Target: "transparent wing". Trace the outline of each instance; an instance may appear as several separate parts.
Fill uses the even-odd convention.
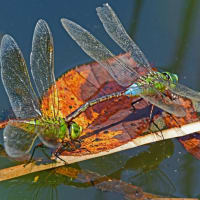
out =
[[[30,151],[35,140],[37,136],[35,133],[36,132],[28,132],[16,126],[11,122],[13,121],[9,121],[8,125],[5,128],[3,132],[4,139],[4,143],[5,149],[7,153],[10,157],[16,157],[14,158],[21,157],[22,157]]]
[[[93,36],[87,31],[75,23],[71,21],[66,19],[62,19],[61,21],[63,26],[65,29],[69,34],[79,45],[85,52],[95,60],[105,67],[115,80],[121,85],[126,87],[133,83],[134,80],[136,76],[138,77],[142,76],[134,70],[134,68],[118,59],[100,42]],[[159,98],[159,99],[152,96],[145,95],[141,95],[142,97],[153,104],[170,113],[178,116],[182,116],[186,114],[185,113],[181,107],[182,106],[177,105],[173,102],[169,100],[167,101],[169,102],[163,102],[163,98]],[[155,89],[154,93],[158,96],[163,96],[162,93]],[[115,64],[110,64],[110,62],[109,58],[111,58],[115,59]],[[152,86],[147,86],[150,87]]]
[[[52,87],[52,93],[49,98],[49,107],[52,108],[51,111],[54,118],[57,114],[54,109],[56,105],[58,105],[57,91],[55,83],[54,68],[54,53],[53,38],[50,30],[47,23],[43,20],[39,20],[36,25],[34,32],[32,44],[32,50],[30,58],[30,62],[32,74],[35,83],[41,100],[46,93],[49,88]]]
[[[45,123],[41,125],[37,125],[36,127],[36,131],[39,137],[43,144],[50,148],[58,148],[58,145],[59,147],[61,141],[59,141],[60,127],[61,126],[57,123],[51,124],[53,123],[49,124]]]
[[[67,19],[61,19],[62,24],[64,28],[69,34],[85,52],[86,53],[92,58],[102,65],[120,85],[126,87],[132,84],[133,80],[135,77],[139,77],[140,75],[139,76],[135,70],[131,67],[119,59],[115,59],[115,57],[105,46],[86,30],[77,24]],[[112,62],[108,59],[112,57],[116,61],[115,64],[111,63]]]
[[[170,91],[183,97],[185,97],[196,101],[200,101],[200,92],[197,92],[181,84],[178,83],[177,82],[176,87],[171,88],[171,86],[169,89]]]
[[[96,9],[99,17],[104,27],[104,28],[111,38],[125,51],[130,53],[132,57],[140,66],[141,67],[145,67],[150,72],[152,71],[151,67],[143,53],[127,33],[120,21],[113,10],[112,9],[108,4],[103,4],[103,6]],[[173,88],[169,88],[170,91],[181,96],[189,98],[195,100],[199,101],[200,99],[200,93],[196,92],[193,90],[180,84],[178,84]],[[159,80],[163,83],[165,81],[161,80]],[[154,104],[156,103],[153,100]],[[164,85],[167,85],[167,81],[166,84]]]
[[[134,60],[141,66],[139,67],[145,67],[149,70],[147,71],[151,71],[151,68],[149,63],[143,53],[135,43],[130,37],[127,33],[120,21],[113,10],[112,9],[108,4],[103,4],[103,7],[99,7],[95,10],[97,10],[97,13],[104,27],[104,28],[109,35],[125,52],[129,52]]]
[[[37,117],[40,113],[39,101],[32,87],[30,80],[25,62],[22,54],[19,48],[13,38],[9,35],[5,35],[2,40],[1,45],[0,55],[1,65],[1,75],[2,81],[9,98],[11,105],[16,117],[21,118],[32,118]]]
[[[104,27],[104,28],[109,35],[124,51],[129,52],[135,61],[140,64],[141,67],[145,67],[148,68],[148,71],[152,71],[151,67],[143,53],[135,43],[129,36],[118,18],[115,13],[112,9],[108,4],[103,4],[103,6],[96,9],[99,17]],[[198,93],[191,89],[180,84],[176,84],[178,85],[174,88],[169,88],[170,90],[171,91],[181,96],[196,100],[200,100],[200,93]]]
[[[185,109],[178,103],[180,102],[175,102],[175,100],[172,101],[172,100],[168,98],[163,96],[162,93],[157,92],[157,90],[155,90],[153,96],[149,95],[139,95],[143,98],[152,104],[160,108],[165,111],[178,117],[184,117],[186,114]]]

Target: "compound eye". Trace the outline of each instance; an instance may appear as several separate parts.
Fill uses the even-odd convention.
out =
[[[164,72],[163,71],[163,75],[167,78],[165,79],[170,80],[170,77],[168,73]]]
[[[70,127],[70,131],[71,139],[76,139],[81,135],[82,131],[82,127],[77,124],[73,122]]]

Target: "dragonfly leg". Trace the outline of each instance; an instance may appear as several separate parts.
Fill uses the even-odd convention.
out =
[[[66,166],[68,164],[65,160],[60,157],[60,156],[66,149],[67,144],[69,147],[69,142],[65,142],[63,141],[60,147],[56,149],[55,153],[54,151],[54,156],[65,163]]]
[[[60,155],[65,151],[72,152],[78,149],[82,149],[87,151],[87,152],[91,153],[87,148],[81,147],[81,140],[79,139],[75,139],[77,140],[72,140],[69,142],[63,142],[61,146],[58,148],[54,154],[56,157],[63,161],[65,161],[58,156]]]
[[[87,148],[83,147],[81,147],[81,139],[77,139],[72,142],[78,143],[76,144],[75,143],[75,147],[78,147],[76,146],[78,144],[80,146],[77,148],[84,150],[85,150],[89,153],[91,153]]]
[[[161,134],[162,139],[164,140],[164,135],[163,137],[162,131],[154,121],[152,119],[151,124],[152,122],[157,129],[158,129]],[[157,135],[161,136],[158,134],[157,134]]]
[[[154,106],[155,105],[151,104],[151,108],[149,117],[150,119],[150,123],[154,122],[153,121],[153,117],[152,117]]]
[[[162,131],[154,121],[153,118],[153,112],[154,106],[155,105],[151,104],[151,108],[149,118],[150,120],[149,125],[149,129],[152,133],[150,126],[152,122],[153,124],[158,130],[161,134],[162,135],[162,139],[164,139],[164,137],[162,133]]]
[[[178,98],[176,96],[163,93],[164,96],[168,98],[172,101],[176,100]]]
[[[61,151],[56,151],[54,154],[55,157],[60,160],[64,162],[66,166],[68,164],[65,160],[60,157],[60,156],[63,151],[59,152]]]
[[[141,101],[142,100],[144,99],[142,98],[137,99],[136,101],[134,101],[131,103],[132,109],[131,111],[134,112],[136,111],[136,109],[134,105]]]
[[[176,119],[171,113],[168,113],[170,117],[174,120],[179,128],[181,127],[181,126]],[[177,97],[175,96],[171,96],[170,94],[170,96],[164,93],[163,92],[164,96],[165,96],[169,98],[171,98],[169,99],[173,101],[176,100]]]
[[[75,148],[71,149],[71,151],[75,151],[76,149],[80,149],[85,150],[90,153],[91,153],[87,148],[83,147],[81,147],[81,144],[82,140],[80,139],[74,139],[76,140],[72,140],[71,143],[72,143],[74,147]]]
[[[33,148],[33,150],[31,156],[24,166],[25,168],[26,166],[26,165],[32,162],[34,154],[35,154],[36,150],[40,148],[40,150],[41,148],[43,153],[50,161],[51,159],[43,149],[45,148],[49,148],[47,147],[42,143],[41,143],[37,145]]]
[[[172,119],[176,122],[177,125],[180,129],[181,126],[176,119],[172,114],[168,113]]]
[[[76,144],[73,140],[69,142],[64,142],[61,148],[60,154],[61,153],[65,151],[72,152],[79,148],[80,148],[81,144],[80,146],[80,143]]]

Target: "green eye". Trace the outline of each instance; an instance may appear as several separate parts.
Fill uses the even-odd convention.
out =
[[[178,81],[178,75],[176,74],[171,74],[174,76],[172,78],[174,83],[177,83]]]
[[[77,124],[74,122],[73,122],[70,127],[70,132],[71,138],[72,140],[76,139],[81,135],[82,131],[82,127]]]
[[[164,77],[165,75],[166,80],[170,80],[171,78],[169,74],[170,73],[164,72],[163,73]]]
[[[175,74],[167,72],[164,72],[162,73],[164,80],[168,81],[168,80],[172,83],[176,84],[178,81],[178,76]]]

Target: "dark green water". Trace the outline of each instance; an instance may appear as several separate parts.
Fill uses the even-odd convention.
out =
[[[118,15],[129,33],[143,51],[151,64],[179,74],[180,82],[199,91],[200,89],[200,81],[199,77],[200,73],[200,28],[199,24],[200,14],[200,2],[196,0],[170,0],[166,1],[154,0],[127,0],[123,1],[119,0],[112,0],[106,1],[96,0],[90,1],[64,0],[57,1],[43,0],[38,0],[26,1],[9,0],[5,2],[1,2],[0,23],[0,34],[8,33],[15,38],[23,53],[28,64],[29,60],[33,30],[38,19],[45,19],[48,23],[54,36],[55,52],[55,72],[57,77],[69,69],[77,65],[91,61],[71,39],[65,32],[60,23],[60,18],[65,17],[75,21],[83,26],[91,32],[101,41],[113,50],[116,54],[122,52],[111,40],[105,33],[95,11],[96,7],[108,2]],[[200,161],[196,159],[186,152],[176,139],[164,142],[150,145],[119,153],[106,157],[83,162],[78,164],[80,168],[91,170],[103,175],[110,175],[114,177],[141,187],[144,191],[167,196],[186,197],[200,197]],[[34,174],[17,179],[3,182],[0,185],[0,195],[2,200],[13,199],[96,199],[123,199],[118,194],[109,192],[103,192],[93,187],[88,187],[85,185],[60,175],[55,175],[52,171],[42,172],[43,173]],[[10,107],[7,96],[2,84],[0,84],[1,100],[0,110]],[[6,158],[0,156],[0,167],[1,169],[15,164]],[[37,174],[40,177],[37,183],[32,182]]]

